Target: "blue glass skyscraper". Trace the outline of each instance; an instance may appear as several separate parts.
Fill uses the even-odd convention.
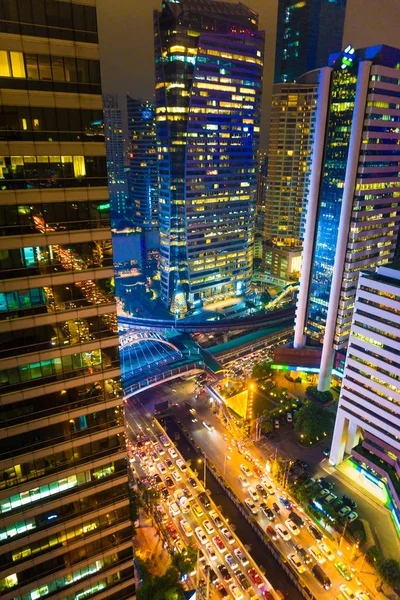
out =
[[[256,155],[259,140],[264,38],[263,32],[258,31],[258,16],[244,5],[202,0],[182,0],[178,2],[164,2],[161,12],[155,12],[156,100],[156,115],[159,170],[159,205],[161,297],[172,313],[183,315],[190,307],[217,295],[244,294],[249,288],[252,271],[256,182]]]

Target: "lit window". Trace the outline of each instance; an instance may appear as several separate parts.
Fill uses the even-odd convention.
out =
[[[24,78],[26,77],[24,61],[22,52],[16,52],[10,51],[10,55],[12,70],[12,74],[14,78]]]
[[[10,67],[8,56],[8,52],[4,50],[0,50],[0,76],[3,77],[9,77],[11,76],[11,72]]]

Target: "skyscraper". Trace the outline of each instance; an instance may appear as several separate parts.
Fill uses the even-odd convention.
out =
[[[131,98],[128,94],[127,99],[128,129],[131,149],[130,160],[130,172],[129,176],[130,186],[129,195],[134,227],[144,230],[154,229],[158,227],[158,183],[157,152],[155,122],[155,112],[152,103],[146,100],[138,100]]]
[[[157,139],[159,164],[159,203],[161,297],[172,312],[182,314],[190,307],[218,294],[244,294],[249,288],[252,271],[256,182],[256,154],[259,140],[264,34],[258,30],[258,16],[242,3],[230,3],[213,0],[183,0],[176,2],[164,2],[161,12],[155,12],[156,100]]]
[[[327,65],[330,54],[341,50],[346,7],[346,0],[279,0],[278,5],[277,33],[274,83],[295,82],[304,73]]]
[[[400,504],[399,471],[400,443],[399,437],[400,427],[400,369],[398,356],[400,351],[400,329],[399,325],[400,303],[400,263],[393,263],[377,269],[376,273],[360,273],[339,404],[332,444],[330,460],[333,464],[339,464],[346,455],[351,455],[360,462],[374,469],[377,475],[385,480],[394,505],[398,524],[400,520]]]
[[[303,347],[307,337],[323,344],[319,388],[328,388],[335,350],[347,346],[358,276],[361,269],[371,270],[392,260],[395,254],[400,222],[400,199],[396,190],[400,183],[398,157],[400,136],[397,111],[400,101],[400,79],[397,67],[400,61],[400,50],[383,46],[377,46],[355,51],[350,46],[344,52],[331,57],[329,67],[321,70],[311,173],[301,277],[295,328],[295,347]]]
[[[104,138],[102,104],[95,2],[54,0],[27,2],[4,2],[0,13],[1,141],[0,195],[1,233],[0,264],[0,408],[1,412],[0,491],[0,559],[1,565],[0,590],[3,600],[54,597],[72,600],[94,597],[119,599],[133,597],[132,530],[128,493],[115,302],[112,283],[113,276],[109,205]]]
[[[302,232],[301,227],[304,217],[307,176],[309,172],[313,126],[315,114],[317,94],[317,71],[296,83],[288,84],[275,84],[273,88],[272,105],[270,121],[270,137],[268,153],[268,183],[265,201],[264,218],[264,238],[267,243],[283,246],[301,247]]]
[[[125,220],[129,221],[131,214],[128,210],[128,187],[127,178],[124,167],[124,142],[122,124],[122,114],[121,110],[118,106],[118,97],[115,95],[108,94],[103,96],[104,126],[106,149],[106,156],[109,192],[110,198],[111,212],[113,219],[116,223]]]

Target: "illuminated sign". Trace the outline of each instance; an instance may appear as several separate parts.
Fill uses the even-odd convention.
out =
[[[355,50],[351,45],[348,45],[344,50],[342,54],[341,61],[341,69],[343,70],[353,65],[353,61]]]

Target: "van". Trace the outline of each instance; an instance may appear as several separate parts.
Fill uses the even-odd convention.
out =
[[[332,584],[330,580],[325,573],[321,567],[317,564],[312,568],[312,572],[314,576],[324,588],[324,589],[328,590],[330,589]]]
[[[293,521],[298,527],[304,527],[304,521],[296,512],[292,511],[291,511],[289,515],[289,519]]]

